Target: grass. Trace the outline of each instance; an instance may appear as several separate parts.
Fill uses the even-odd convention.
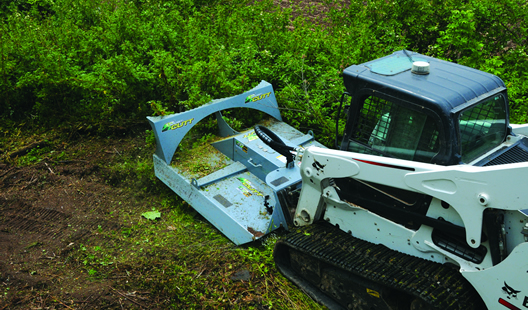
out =
[[[191,308],[204,308],[219,309],[223,308],[246,309],[319,309],[317,305],[294,287],[275,270],[272,257],[272,250],[276,236],[272,235],[263,242],[247,247],[236,247],[208,223],[202,220],[183,202],[172,199],[164,199],[161,218],[153,221],[142,218],[130,227],[119,231],[103,231],[104,242],[90,245],[81,245],[73,254],[74,260],[82,262],[85,270],[94,280],[107,278],[119,274],[125,276],[142,290],[146,290],[155,295],[162,296],[173,296],[163,304],[174,309]],[[238,273],[248,273],[248,278],[235,280]],[[127,222],[126,216],[122,223]]]
[[[10,159],[10,165],[27,168],[47,162],[50,168],[57,172],[63,160],[85,162],[88,166],[99,165],[98,174],[87,176],[104,186],[110,186],[115,195],[106,198],[93,209],[80,212],[102,212],[105,218],[104,223],[90,227],[68,227],[74,234],[86,229],[91,230],[91,237],[69,246],[55,259],[22,264],[19,271],[33,276],[46,277],[60,287],[60,292],[52,292],[49,287],[35,288],[31,292],[18,289],[11,285],[4,295],[16,294],[17,307],[30,307],[29,300],[47,300],[54,306],[64,305],[71,294],[90,287],[103,287],[115,295],[129,300],[128,305],[134,308],[187,309],[320,309],[322,308],[287,280],[275,269],[272,255],[273,247],[278,235],[273,235],[247,246],[236,246],[156,178],[153,171],[152,154],[154,150],[151,132],[147,131],[136,132],[139,136],[82,137],[77,140],[68,140],[51,133],[36,135],[22,131],[17,135],[3,136],[7,151],[11,152],[43,137],[53,136],[48,149],[36,149],[21,157]],[[47,257],[55,257],[55,252],[39,242],[30,241],[25,244],[26,250]],[[150,220],[140,215],[154,209],[161,213],[160,219]],[[81,194],[99,195],[101,193],[90,193],[88,188],[79,188]],[[58,181],[49,180],[45,188],[55,188]],[[113,305],[108,301],[100,301],[96,306]],[[135,292],[135,295],[121,297],[122,292]],[[101,156],[108,156],[111,151],[111,160],[104,160]],[[68,307],[77,308],[74,302]],[[79,298],[88,300],[89,296]]]
[[[247,309],[316,309],[321,308],[286,280],[274,267],[272,256],[273,246],[277,236],[273,235],[248,247],[237,247],[198,214],[186,203],[169,190],[163,188],[158,190],[157,198],[162,218],[155,220],[149,220],[138,215],[146,210],[133,210],[121,219],[123,223],[133,222],[133,225],[118,232],[114,231],[103,232],[106,238],[105,244],[96,245],[87,250],[93,258],[87,265],[87,271],[92,269],[102,276],[125,270],[126,274],[143,289],[162,296],[172,296],[166,305],[172,308],[204,308],[219,309],[224,308]],[[130,170],[130,174],[141,175],[146,171],[153,171],[152,162],[143,163],[149,168],[138,165]],[[248,271],[250,278],[245,280],[233,280],[235,274]],[[156,181],[156,186],[165,187]],[[203,147],[203,143],[199,143],[198,147]],[[112,244],[119,244],[118,249]],[[209,138],[201,142],[209,142]],[[129,187],[130,192],[135,189]]]

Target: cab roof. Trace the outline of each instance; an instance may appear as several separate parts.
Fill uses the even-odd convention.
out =
[[[446,113],[460,110],[490,95],[506,89],[504,82],[497,76],[461,65],[441,60],[409,51],[402,50],[382,58],[349,67],[344,70],[344,84],[349,93],[354,94],[357,89],[368,88],[375,90],[381,90],[389,95],[399,97],[416,103],[423,104],[434,110],[441,110]],[[411,72],[412,63],[416,61],[424,61],[429,63],[430,73],[426,75],[420,75]]]

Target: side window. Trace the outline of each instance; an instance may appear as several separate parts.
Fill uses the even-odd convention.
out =
[[[504,97],[500,94],[492,98],[487,99],[480,103],[462,112],[459,117],[459,122],[460,138],[462,161],[468,163],[484,153],[501,144],[505,139],[507,134],[506,125],[506,105]]]
[[[370,96],[365,99],[362,108],[359,113],[358,121],[353,131],[349,145],[350,151],[398,158],[423,162],[429,162],[439,152],[439,134],[437,125],[433,118],[421,112],[409,109],[387,100],[374,96]]]

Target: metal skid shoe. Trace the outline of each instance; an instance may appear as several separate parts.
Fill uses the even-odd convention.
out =
[[[302,146],[306,147],[313,145],[323,147],[320,143],[316,142],[312,134],[303,134],[282,121],[277,102],[271,85],[263,80],[258,86],[240,95],[211,101],[207,104],[191,110],[166,116],[147,117],[155,134],[157,148],[153,156],[155,175],[232,241],[238,245],[253,241],[282,226],[288,228],[289,211],[283,211],[296,207],[288,204],[285,198],[291,192],[299,190],[301,179],[298,166],[291,164],[286,169],[286,163],[292,161],[287,156],[273,150],[256,135],[255,130],[251,129],[239,133],[232,129],[222,117],[220,111],[235,108],[249,108],[264,112],[273,118],[267,126],[287,145]],[[203,176],[184,169],[177,160],[172,160],[179,144],[194,125],[211,114],[215,114],[218,125],[220,140],[212,143],[213,151],[198,156],[198,160],[219,168]]]

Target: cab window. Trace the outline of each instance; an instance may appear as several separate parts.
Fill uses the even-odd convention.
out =
[[[348,150],[350,151],[397,158],[422,162],[430,162],[435,155],[439,152],[439,134],[438,127],[435,120],[430,116],[419,111],[409,109],[391,101],[375,96],[369,96],[363,101],[363,105],[360,111],[357,124],[353,130],[349,144]]]
[[[503,95],[499,94],[461,112],[459,120],[460,150],[463,162],[468,163],[499,145],[505,140],[507,132],[506,127],[506,104]]]

